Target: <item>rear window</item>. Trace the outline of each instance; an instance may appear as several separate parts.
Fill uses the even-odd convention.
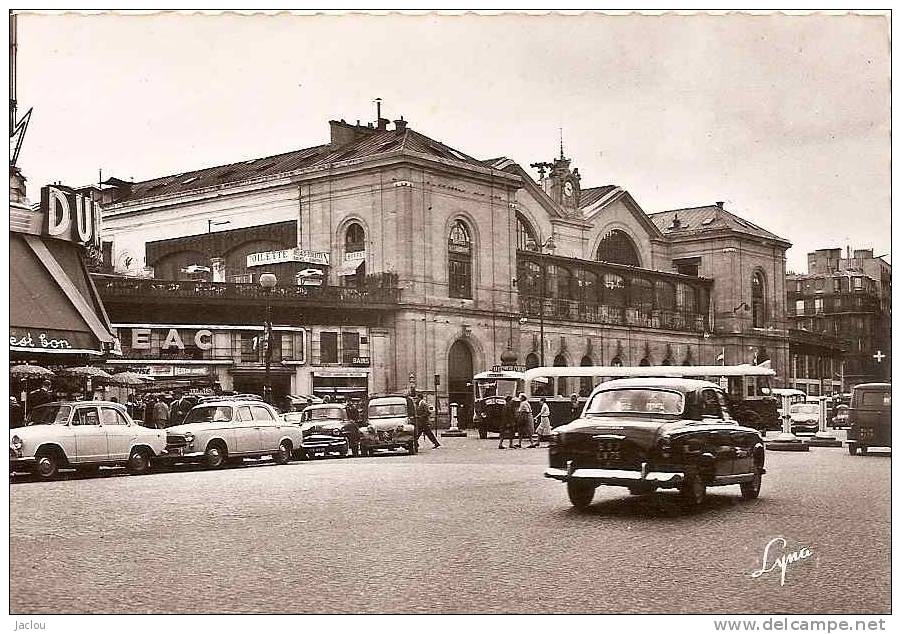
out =
[[[226,406],[199,406],[192,409],[184,420],[184,424],[193,423],[220,422],[229,422],[232,418],[232,407]]]
[[[794,413],[807,414],[819,414],[819,405],[811,404],[799,404],[791,406],[790,412]]]

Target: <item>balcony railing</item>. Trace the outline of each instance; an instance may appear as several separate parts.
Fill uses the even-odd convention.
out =
[[[163,301],[193,299],[265,302],[268,298],[273,304],[301,302],[323,305],[392,305],[399,303],[400,289],[380,286],[345,287],[325,286],[277,286],[268,292],[257,284],[192,281],[173,281],[119,277],[94,276],[94,282],[103,300],[130,298]]]
[[[632,326],[702,333],[709,330],[707,316],[698,313],[660,310],[645,311],[632,307],[594,304],[572,300],[549,298],[542,299],[536,296],[526,296],[520,295],[520,311],[528,317],[539,317],[543,313],[545,319],[556,319],[596,324]]]

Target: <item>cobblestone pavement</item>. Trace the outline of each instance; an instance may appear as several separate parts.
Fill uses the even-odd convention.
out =
[[[621,488],[599,489],[593,507],[581,514],[570,507],[563,484],[542,478],[547,450],[496,450],[496,440],[446,439],[441,450],[424,449],[419,455],[317,460],[281,466],[261,462],[214,472],[185,467],[137,478],[111,468],[94,477],[70,476],[50,484],[16,476],[11,487],[11,609],[13,613],[97,612],[429,612],[862,613],[890,611],[890,453],[851,457],[843,448],[814,448],[808,453],[767,453],[768,467],[760,500],[742,501],[737,486],[713,489],[700,511],[684,512],[672,492],[634,498]],[[751,572],[760,567],[766,542],[781,535],[791,550],[807,545],[812,556],[788,567],[783,587],[777,571],[752,579]]]

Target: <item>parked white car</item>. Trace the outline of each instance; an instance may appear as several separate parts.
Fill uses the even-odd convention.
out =
[[[169,462],[201,462],[211,468],[219,468],[228,462],[239,462],[244,458],[255,458],[271,455],[278,464],[284,464],[290,461],[293,452],[301,447],[302,437],[300,427],[282,421],[276,410],[264,402],[244,399],[222,399],[202,402],[188,412],[183,424],[167,428],[166,450],[165,459]]]
[[[42,479],[50,479],[56,476],[60,468],[72,468],[89,471],[102,466],[125,465],[131,473],[140,474],[150,471],[154,459],[165,450],[166,438],[165,431],[143,427],[133,421],[123,406],[117,403],[102,401],[78,401],[74,402],[54,402],[41,405],[30,412],[25,427],[10,429],[10,472],[35,472]]]

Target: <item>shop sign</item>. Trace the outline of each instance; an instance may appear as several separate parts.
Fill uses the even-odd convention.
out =
[[[352,358],[352,364],[350,365],[357,366],[370,366],[370,356],[356,356]]]
[[[360,261],[366,259],[366,250],[359,251],[346,253],[345,253],[344,257],[345,261]]]
[[[496,373],[499,372],[524,372],[526,369],[524,365],[493,365],[491,371]]]
[[[100,210],[98,205],[89,197],[67,189],[62,189],[52,186],[44,186],[41,191],[41,199],[40,208],[44,217],[42,230],[44,234],[54,238],[63,239],[99,247]]]
[[[132,328],[131,348],[137,350],[150,350],[152,346],[151,341],[151,336],[152,330],[149,328]],[[178,329],[170,328],[160,346],[160,350],[168,350],[172,349],[185,350],[184,338]],[[193,338],[188,338],[189,341],[193,340],[194,346],[202,350],[208,350],[213,348],[212,332],[207,329],[198,329],[193,334]]]
[[[58,338],[49,337],[45,332],[40,332],[35,336],[30,330],[24,334],[18,333],[11,333],[9,338],[10,342],[10,346],[22,348],[45,349],[59,350],[62,349],[72,349],[72,346],[67,338]]]
[[[298,262],[322,265],[328,266],[330,261],[330,254],[327,252],[321,252],[295,248],[290,249],[253,253],[246,256],[246,266],[251,267],[293,262]]]
[[[186,366],[164,365],[151,365],[135,368],[137,373],[153,377],[192,376],[206,376],[208,373],[208,368],[204,366]]]

